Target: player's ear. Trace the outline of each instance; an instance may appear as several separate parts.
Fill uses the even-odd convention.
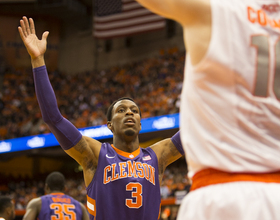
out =
[[[44,190],[46,194],[49,194],[50,190],[50,189],[47,183],[46,183],[44,187]]]
[[[107,127],[110,128],[108,129],[112,131],[112,125],[111,121],[108,121],[107,123]]]

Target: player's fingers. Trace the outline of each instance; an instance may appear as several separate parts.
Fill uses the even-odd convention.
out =
[[[24,16],[23,19],[25,26],[27,34],[28,36],[31,32],[30,31],[30,29],[29,23],[27,17]]]
[[[45,31],[42,36],[42,40],[46,41],[49,34],[49,32],[47,31]]]
[[[22,27],[19,26],[18,29],[21,39],[23,40],[25,36],[23,32]]]
[[[32,18],[29,18],[30,28],[31,34],[36,34],[34,22]]]
[[[21,30],[23,35],[21,36],[27,37],[27,34],[25,24],[23,20],[20,20]]]

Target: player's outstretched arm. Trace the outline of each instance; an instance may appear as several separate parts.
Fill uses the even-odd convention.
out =
[[[172,163],[178,159],[183,155],[185,155],[185,153],[182,146],[180,138],[180,131],[179,131],[174,135],[173,134],[172,138],[168,138],[158,142],[151,146],[151,147],[156,154],[158,159],[159,171],[159,177],[160,181],[161,181],[164,171],[168,165]]]
[[[36,199],[32,199],[28,204],[26,208],[26,211],[23,217],[23,220],[36,220],[41,208],[41,198],[34,198]]]
[[[31,58],[36,96],[39,104],[43,119],[57,139],[61,147],[83,167],[85,172],[92,174],[86,178],[86,185],[91,180],[94,174],[94,167],[97,163],[99,152],[101,146],[101,142],[85,137],[83,137],[76,127],[69,121],[62,116],[58,108],[56,97],[50,82],[44,60],[44,54],[46,50],[48,32],[44,32],[41,40],[38,39],[35,32],[35,27],[33,19],[24,17],[20,22],[21,26],[18,29],[21,37]]]
[[[201,6],[210,0],[135,0],[138,2],[143,6],[153,12],[166,18],[172,19],[175,20],[184,25],[190,24],[195,22],[195,18],[197,13],[201,13],[202,8]]]

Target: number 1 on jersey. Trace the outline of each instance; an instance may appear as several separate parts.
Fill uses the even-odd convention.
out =
[[[256,36],[252,36],[252,46],[256,47],[257,49],[257,68],[255,86],[254,91],[253,91],[255,96],[263,97],[267,97],[268,95],[269,77],[274,77],[273,82],[273,90],[277,99],[280,99],[280,37],[276,42],[274,47],[275,51],[271,51],[273,52],[271,54],[269,50],[270,49],[269,44],[269,36],[263,35],[254,35]],[[269,76],[270,68],[274,68],[274,76]],[[271,64],[270,62],[271,56],[275,56],[275,63]]]

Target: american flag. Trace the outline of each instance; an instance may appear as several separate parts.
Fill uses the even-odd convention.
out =
[[[94,19],[94,37],[104,39],[125,36],[129,36],[135,34],[163,29],[165,26],[165,19],[162,17],[153,13],[147,9],[143,7],[137,2],[134,0],[96,0],[95,4],[96,8]]]

